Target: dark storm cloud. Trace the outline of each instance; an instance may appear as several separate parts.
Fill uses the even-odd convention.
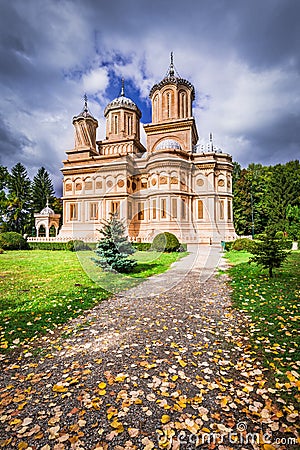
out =
[[[300,2],[297,0],[267,0],[259,2],[237,2],[235,6],[235,12],[237,24],[236,38],[238,54],[251,65],[257,68],[267,68],[280,65],[294,67],[300,70],[300,58],[299,54],[300,32],[299,22],[300,14]]]
[[[150,86],[163,77],[167,69],[170,50],[175,52],[175,64],[180,74],[195,84],[198,103],[194,110],[199,124],[199,135],[206,135],[213,130],[217,136],[220,146],[233,153],[234,157],[246,164],[252,161],[270,164],[282,160],[299,158],[300,65],[299,56],[300,28],[298,24],[300,16],[300,2],[296,0],[185,0],[154,0],[150,1],[132,0],[111,2],[95,0],[16,0],[0,3],[0,79],[2,118],[0,122],[1,158],[2,164],[13,165],[19,160],[35,169],[41,164],[48,166],[56,180],[60,179],[61,160],[65,157],[65,150],[73,145],[71,118],[78,113],[82,105],[81,97],[86,90],[92,102],[92,108],[98,119],[103,118],[103,110],[122,75],[135,87],[140,98],[134,99],[145,108]],[[205,106],[200,102],[205,98]]]
[[[32,142],[24,135],[17,132],[13,132],[9,124],[5,121],[0,114],[0,164],[5,165],[8,159],[14,160],[17,162],[22,155],[24,148],[31,146]]]

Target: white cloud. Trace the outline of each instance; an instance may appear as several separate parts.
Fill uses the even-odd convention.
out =
[[[82,78],[83,87],[86,93],[96,94],[97,93],[101,93],[101,91],[105,91],[108,85],[109,81],[107,70],[105,67],[99,67],[89,71],[89,72],[83,75]]]

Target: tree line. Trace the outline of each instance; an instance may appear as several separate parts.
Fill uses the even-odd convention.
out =
[[[46,205],[48,201],[50,207],[57,213],[62,213],[62,207],[60,199],[56,197],[52,181],[50,175],[44,167],[39,168],[32,181],[28,176],[27,169],[21,163],[17,163],[10,171],[5,167],[0,165],[0,232],[12,231],[31,236],[35,234],[34,219],[34,213],[40,212]]]
[[[296,240],[300,240],[300,164],[298,160],[294,160],[284,164],[279,164],[272,166],[264,166],[260,164],[250,163],[247,168],[241,168],[240,164],[234,162],[233,179],[233,191],[234,197],[233,201],[234,221],[235,229],[238,235],[255,235],[263,233],[270,226],[283,233],[291,239]]]

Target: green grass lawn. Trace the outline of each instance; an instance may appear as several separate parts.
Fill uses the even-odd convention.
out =
[[[250,329],[254,351],[260,353],[263,357],[264,363],[275,372],[275,389],[282,391],[283,395],[293,401],[299,399],[300,382],[296,375],[300,367],[299,314],[300,284],[300,252],[292,252],[282,267],[274,271],[274,278],[268,278],[268,270],[263,270],[254,264],[248,264],[250,253],[231,251],[226,254],[229,261],[234,266],[228,271],[232,278],[231,283],[233,290],[233,298],[234,306],[241,310],[245,311],[250,320]]]
[[[41,334],[53,329],[57,326],[91,308],[115,292],[132,287],[146,277],[166,271],[173,262],[188,253],[177,253],[163,254],[152,252],[135,252],[134,257],[138,260],[138,264],[134,272],[128,276],[105,273],[90,260],[94,252],[47,251],[35,250],[26,251],[8,251],[0,256],[0,347],[3,351],[34,339]]]

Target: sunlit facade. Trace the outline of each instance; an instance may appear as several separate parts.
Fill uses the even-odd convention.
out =
[[[90,114],[86,100],[83,112],[73,118],[73,124],[75,128],[75,147],[67,153],[67,159],[63,161],[63,224],[59,237],[98,240],[102,219],[108,219],[113,212],[124,220],[130,239],[134,241],[151,242],[156,234],[163,231],[169,231],[175,234],[181,242],[192,243],[214,243],[235,238],[232,210],[232,157],[214,147],[211,135],[207,145],[198,146],[198,133],[192,110],[192,105],[195,94],[193,84],[177,75],[172,60],[168,72],[163,80],[151,88],[150,95],[152,106],[152,122],[143,126],[146,133],[146,148],[140,142],[140,126],[141,112],[136,104],[125,95],[123,84],[120,95],[106,106],[104,113],[106,120],[106,140],[96,141],[97,120]]]

